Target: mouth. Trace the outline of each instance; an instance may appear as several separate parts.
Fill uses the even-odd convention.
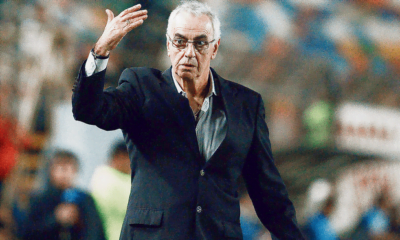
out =
[[[181,64],[181,66],[189,68],[197,67],[195,65],[191,64]]]

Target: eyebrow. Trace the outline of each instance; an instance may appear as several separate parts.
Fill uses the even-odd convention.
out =
[[[200,35],[195,37],[194,40],[205,39],[203,38],[207,39],[207,35],[206,34],[202,34]],[[178,33],[175,33],[175,37],[184,38],[182,39],[186,39],[188,38]]]

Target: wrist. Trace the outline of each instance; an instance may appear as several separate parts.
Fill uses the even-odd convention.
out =
[[[110,51],[107,50],[103,48],[97,46],[97,43],[91,51],[95,59],[105,59],[109,57]]]

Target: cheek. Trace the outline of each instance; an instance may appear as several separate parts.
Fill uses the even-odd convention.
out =
[[[170,54],[170,58],[173,65],[177,65],[179,63],[183,56],[184,55],[180,53],[182,52],[171,52]]]
[[[76,173],[75,169],[68,169],[66,172],[66,177],[69,179],[75,179],[76,175]]]
[[[210,61],[210,57],[208,56],[204,56],[200,58],[199,59],[199,66],[202,68],[209,64]]]

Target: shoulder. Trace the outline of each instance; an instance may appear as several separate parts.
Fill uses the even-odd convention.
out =
[[[112,188],[114,186],[116,175],[116,170],[107,165],[103,165],[96,168],[92,176],[90,185],[92,193],[98,191],[103,192],[110,187]]]
[[[212,73],[213,73],[214,79],[218,79],[222,88],[225,88],[230,90],[236,93],[236,92],[246,97],[247,98],[249,98],[257,100],[261,97],[261,95],[255,91],[243,85],[238,83],[224,78],[217,74],[215,70],[213,69],[211,69]]]
[[[134,85],[140,84],[141,85],[145,84],[146,85],[163,81],[162,71],[161,71],[157,69],[145,67],[133,67],[129,68],[126,68],[122,73],[119,80],[119,84],[123,83],[124,82],[129,82]]]
[[[81,206],[85,206],[88,202],[90,205],[93,201],[93,199],[90,193],[87,191],[83,189],[79,188],[74,188],[72,189],[68,189],[71,191],[67,194],[70,196],[65,196],[67,191],[65,191],[63,195],[64,198],[68,197],[68,199],[63,199],[67,202],[75,203]]]
[[[30,192],[30,199],[33,200],[41,200],[55,196],[57,196],[61,195],[61,191],[58,190],[49,186],[49,184],[46,184],[46,186],[43,186],[39,188],[36,188]]]
[[[111,172],[111,167],[109,166],[104,164],[99,166],[94,170],[93,177],[100,177],[104,175],[104,174],[107,175]]]
[[[139,75],[147,76],[148,75],[156,76],[160,76],[162,75],[162,71],[158,69],[146,67],[131,67],[130,70],[138,74]]]
[[[232,104],[237,103],[243,104],[243,106],[248,110],[254,109],[256,112],[260,105],[263,105],[261,95],[255,91],[247,87],[235,82],[219,77],[218,76],[218,80],[220,85],[220,92],[228,101],[228,103],[232,102]]]
[[[230,88],[235,90],[242,94],[244,94],[249,97],[255,98],[259,98],[260,96],[260,94],[253,90],[236,82],[235,82],[228,80],[224,80],[226,83]]]
[[[37,204],[45,201],[45,200],[49,195],[45,190],[41,189],[36,189],[32,191],[29,196],[31,205],[32,204]]]
[[[101,185],[104,182],[106,182],[106,177],[103,176],[107,176],[109,174],[109,170],[107,165],[101,165],[96,168],[95,169],[92,175],[91,180],[91,184],[97,185]]]
[[[132,68],[127,68],[122,72],[121,77],[126,75],[127,76],[131,76],[139,79],[144,78],[153,77],[160,78],[162,77],[162,73],[160,70],[152,68],[144,67],[130,67]]]

